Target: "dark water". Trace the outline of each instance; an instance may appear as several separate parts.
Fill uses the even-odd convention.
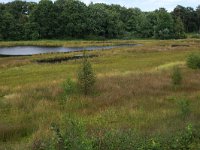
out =
[[[7,47],[0,47],[0,55],[11,56],[33,55],[36,54],[52,53],[63,52],[72,52],[76,51],[91,50],[104,50],[109,49],[122,47],[126,47],[139,46],[139,44],[120,44],[122,45],[108,46],[98,46],[80,47],[47,47],[29,46],[25,46]]]

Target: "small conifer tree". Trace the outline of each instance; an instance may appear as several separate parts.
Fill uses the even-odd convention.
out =
[[[88,59],[88,58],[85,53],[85,51],[83,55],[83,60],[78,72],[78,84],[81,91],[86,95],[88,95],[92,90],[94,86],[95,81],[96,79],[95,74],[92,68],[92,66]]]

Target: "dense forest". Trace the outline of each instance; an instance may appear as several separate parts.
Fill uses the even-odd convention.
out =
[[[91,3],[88,6],[82,2],[75,0],[58,0],[54,2],[50,0],[41,0],[39,3],[22,1],[17,0],[9,3],[0,3],[0,40],[25,40],[48,39],[86,38],[103,38],[101,39],[110,38],[146,38],[171,39],[186,38],[186,33],[195,32],[200,32],[200,5],[196,8],[177,6],[170,14],[165,8],[161,8],[151,12],[144,12],[137,8],[126,8],[119,5],[109,5],[100,3],[96,4]]]

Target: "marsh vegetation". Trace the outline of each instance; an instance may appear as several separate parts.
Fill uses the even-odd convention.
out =
[[[150,40],[122,41],[118,40],[105,42],[110,43],[144,43],[143,47],[128,47],[116,48],[106,51],[88,51],[87,55],[98,55],[98,57],[88,58],[96,75],[95,90],[87,96],[77,89],[77,72],[83,60],[71,60],[53,64],[46,63],[42,64],[36,63],[35,60],[42,59],[51,59],[59,57],[67,57],[75,55],[81,55],[83,52],[68,53],[44,54],[31,56],[9,57],[0,57],[0,111],[1,115],[0,122],[0,149],[55,149],[59,147],[63,147],[79,149],[129,149],[133,148],[154,149],[177,149],[181,148],[192,149],[199,149],[199,143],[200,116],[199,107],[200,70],[187,67],[188,55],[195,53],[199,53],[200,41],[196,39],[187,39],[183,40],[172,40],[162,41]],[[174,66],[178,66],[181,72],[181,84],[175,88],[172,81],[172,75]],[[175,71],[174,83],[180,83],[179,71]],[[59,41],[59,43],[72,45],[72,42]],[[187,44],[189,47],[182,46],[172,47],[173,44],[183,45]],[[106,44],[104,42],[97,41],[97,45]],[[90,41],[82,41],[83,44],[88,44]],[[75,46],[80,43],[73,41]],[[93,46],[95,41],[91,41]]]
[[[12,54],[11,50],[17,48],[17,53],[27,54],[28,49],[22,50],[22,48],[29,47],[46,48],[45,52],[59,52],[57,53],[46,53],[42,50],[29,56],[0,56],[0,150],[24,150],[28,149],[35,150],[117,150],[136,150],[193,150],[200,149],[200,51],[200,5],[196,8],[177,6],[172,12],[168,12],[164,7],[150,12],[144,12],[137,8],[128,8],[113,4],[109,5],[101,3],[91,3],[87,5],[79,0],[42,0],[38,3],[15,0],[7,3],[0,3],[0,48],[5,50],[3,54]],[[66,48],[70,48],[74,52],[66,53]],[[85,50],[86,54],[76,50]]]

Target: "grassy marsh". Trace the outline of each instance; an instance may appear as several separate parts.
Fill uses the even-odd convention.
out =
[[[66,40],[68,41],[62,40],[38,40],[36,41],[0,41],[0,47],[20,46],[45,46],[61,47],[59,46],[66,47],[74,47],[78,46],[78,47],[95,46],[104,46],[120,44],[126,44],[132,41],[130,40],[121,40],[119,43],[119,40],[112,40],[98,41],[78,40]]]
[[[91,51],[87,53],[97,55],[100,57],[91,58],[90,60],[97,75],[96,94],[86,97],[80,94],[73,95],[61,105],[60,102],[60,96],[62,92],[61,83],[69,77],[76,81],[76,72],[82,60],[70,61],[53,64],[39,64],[33,61],[39,59],[69,56],[75,55],[73,53],[68,53],[46,54],[30,56],[16,57],[0,57],[0,119],[0,149],[27,149],[35,139],[46,139],[52,136],[50,128],[51,123],[55,122],[63,128],[65,127],[64,118],[70,118],[79,120],[85,123],[88,133],[95,134],[97,129],[116,129],[120,130],[127,129],[132,129],[142,134],[147,136],[159,134],[165,135],[169,132],[175,132],[184,129],[190,122],[196,126],[200,127],[200,113],[199,109],[200,105],[200,71],[188,69],[185,64],[186,58],[191,52],[199,52],[200,48],[200,40],[191,39],[179,40],[157,41],[153,40],[121,41],[116,40],[110,41],[49,41],[19,42],[0,42],[0,46],[32,45],[53,46],[79,46],[98,45],[124,43],[140,43],[144,45],[140,47],[115,48],[111,50],[99,51]],[[183,73],[183,85],[177,89],[173,89],[170,78],[171,70],[174,65],[179,65]],[[179,110],[178,101],[185,98],[189,99],[191,104],[191,112],[187,118],[183,120],[179,114]],[[177,47],[172,47],[173,43],[181,45]],[[180,46],[185,44],[191,45],[188,47]],[[82,52],[76,52],[77,55]]]

